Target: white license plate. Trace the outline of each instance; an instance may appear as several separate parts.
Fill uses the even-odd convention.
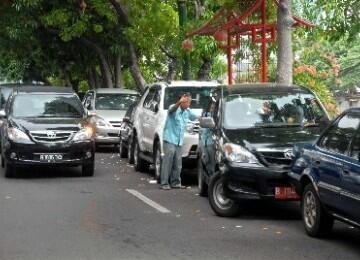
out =
[[[39,157],[40,157],[40,161],[43,162],[53,162],[62,161],[63,157],[63,155],[61,154],[40,154]]]

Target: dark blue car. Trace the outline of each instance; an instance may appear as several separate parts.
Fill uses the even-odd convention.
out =
[[[360,108],[354,108],[346,111],[334,120],[314,144],[297,144],[294,148],[295,159],[289,176],[294,184],[299,195],[301,195],[301,204],[303,220],[306,231],[310,236],[319,236],[325,234],[331,230],[335,219],[348,223],[354,226],[360,227],[360,132],[359,128],[360,118]]]

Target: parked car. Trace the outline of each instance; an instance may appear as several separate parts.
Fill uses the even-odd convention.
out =
[[[4,110],[1,110],[0,117],[5,121],[2,127],[4,133],[1,144],[1,164],[5,169],[5,176],[10,177],[15,176],[18,167],[23,166],[30,167],[35,165],[62,166],[82,166],[82,176],[92,176],[94,173],[94,159],[95,153],[94,134],[94,130],[77,95],[70,88],[52,87],[38,87],[23,87],[15,89],[10,97]]]
[[[120,132],[119,153],[121,158],[128,158],[130,164],[133,164],[133,152],[131,149],[132,145],[131,141],[132,141],[134,121],[134,116],[135,112],[138,102],[134,102],[127,110],[120,128]]]
[[[236,215],[239,211],[240,201],[247,200],[270,199],[275,200],[294,200],[299,199],[294,188],[288,180],[287,174],[291,166],[293,144],[300,141],[305,142],[313,142],[319,135],[322,127],[329,119],[325,110],[314,94],[306,88],[297,86],[285,86],[269,84],[253,84],[226,86],[221,86],[214,91],[211,104],[205,112],[212,116],[201,117],[200,126],[205,129],[201,130],[200,139],[198,171],[199,189],[200,195],[208,195],[211,207],[217,215],[226,217]]]
[[[334,120],[330,127],[325,130],[315,143],[311,144],[297,144],[294,148],[295,159],[289,176],[296,187],[297,192],[301,195],[301,205],[303,222],[306,232],[311,236],[319,236],[328,233],[331,229],[335,219],[348,223],[354,226],[360,227],[360,131],[359,127],[360,119],[360,108],[354,108],[346,111]]]
[[[137,171],[146,171],[151,163],[155,165],[155,178],[159,180],[161,168],[163,145],[163,131],[169,107],[173,104],[177,102],[179,95],[189,91],[192,95],[191,109],[200,116],[203,108],[207,103],[209,94],[212,89],[219,84],[215,82],[199,81],[174,81],[170,83],[162,82],[154,84],[148,88],[140,100],[134,116],[134,124],[132,144],[131,148],[133,152],[134,160],[134,166]],[[196,161],[197,156],[198,136],[198,131],[199,127],[198,122],[190,122],[185,133],[184,142],[182,149],[182,155],[183,161],[187,162]]]
[[[135,91],[125,89],[107,88],[109,89],[104,88],[88,91],[83,100],[84,105],[91,115],[93,115],[92,120],[96,127],[96,136],[95,138],[96,144],[104,144],[119,145],[119,132],[122,121],[128,107],[139,98],[139,94]]]

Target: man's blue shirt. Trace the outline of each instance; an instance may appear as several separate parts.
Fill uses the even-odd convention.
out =
[[[174,105],[170,106],[165,125],[164,131],[163,140],[169,143],[174,144],[179,146],[183,145],[184,138],[184,134],[189,121],[191,120],[192,121],[197,119],[197,117],[189,108],[184,110],[180,107],[174,112],[170,113],[171,107]]]

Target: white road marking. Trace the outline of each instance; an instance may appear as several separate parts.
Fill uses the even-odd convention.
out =
[[[172,212],[159,204],[148,198],[139,192],[135,190],[131,189],[126,189],[127,193],[128,192],[142,201],[148,205],[162,213],[169,213]]]

